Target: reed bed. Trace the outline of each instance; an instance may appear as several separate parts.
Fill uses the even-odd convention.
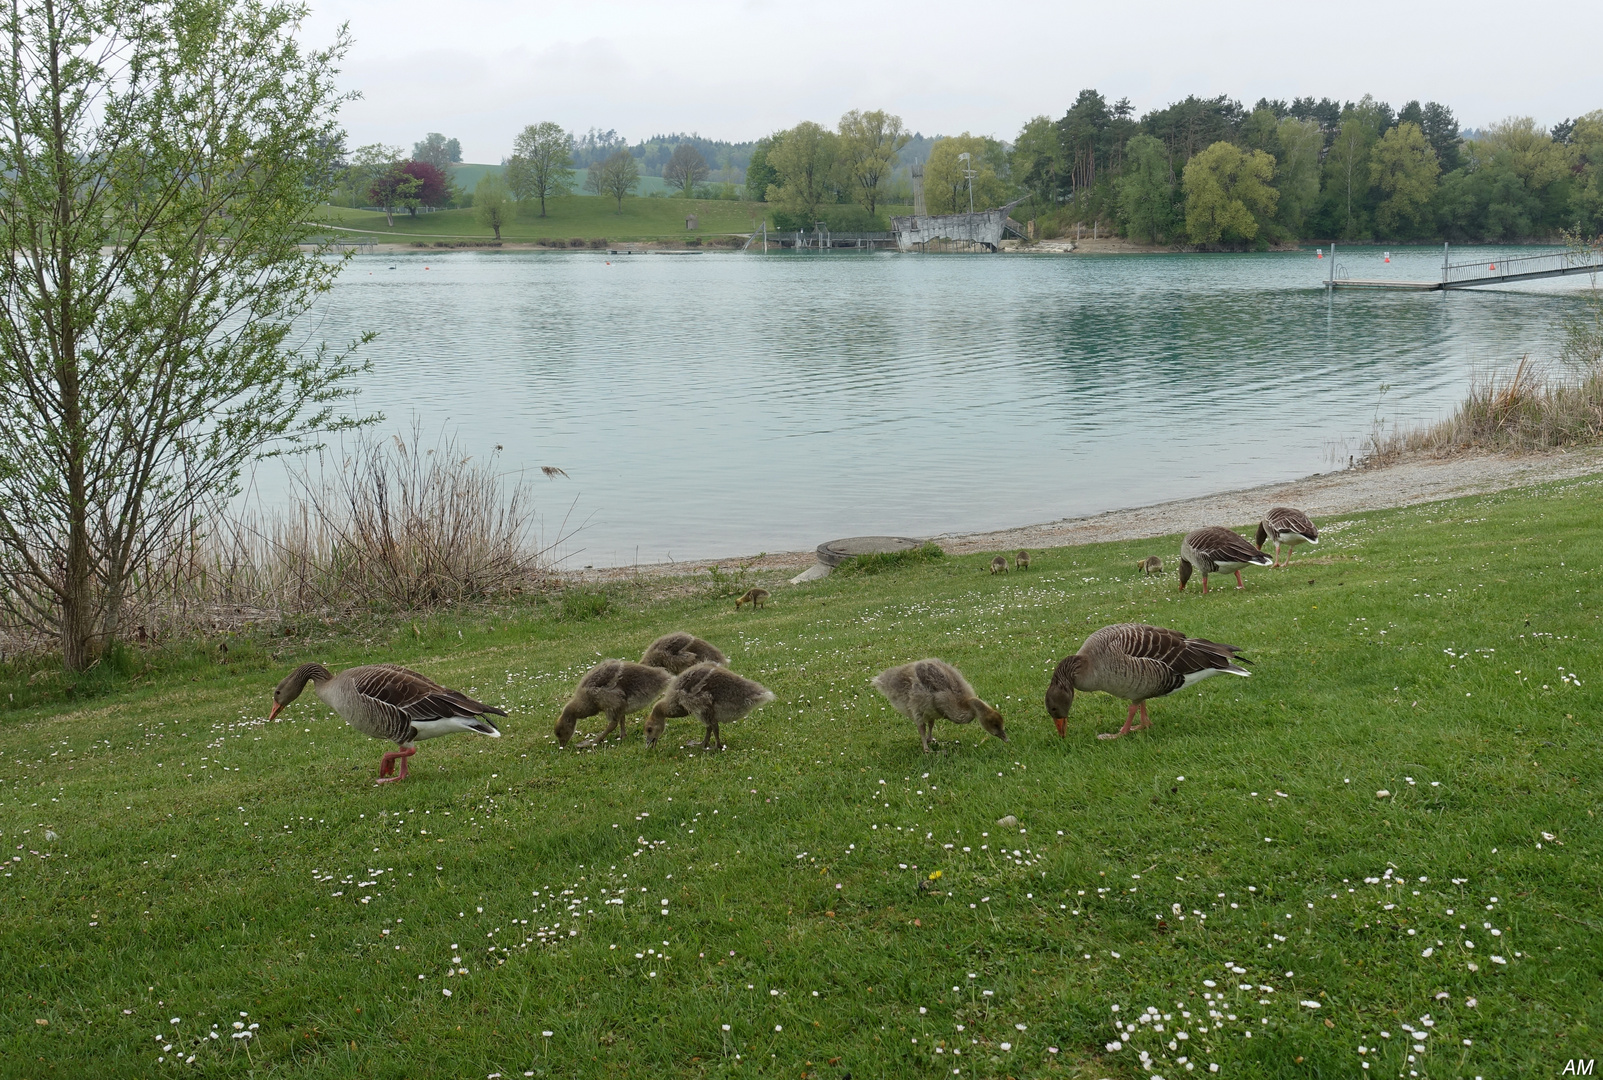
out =
[[[282,507],[227,514],[214,507],[193,516],[152,545],[150,557],[132,578],[117,636],[138,641],[225,630],[313,615],[338,615],[364,609],[406,613],[507,596],[548,586],[555,579],[547,548],[535,536],[533,486],[527,477],[502,473],[497,456],[473,458],[451,437],[428,444],[416,427],[407,437],[360,437],[292,475],[292,497]],[[48,650],[55,644],[30,627],[0,626],[0,646],[8,653]]]

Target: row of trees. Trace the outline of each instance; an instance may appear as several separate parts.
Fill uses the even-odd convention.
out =
[[[1529,118],[1511,118],[1480,132],[1462,133],[1450,109],[1436,102],[1410,102],[1399,112],[1367,95],[1356,104],[1303,98],[1291,102],[1262,100],[1249,112],[1227,97],[1187,100],[1136,119],[1127,99],[1111,103],[1099,92],[1086,89],[1060,120],[1039,116],[1025,124],[1008,156],[1008,180],[1029,195],[1037,213],[1061,222],[1101,220],[1143,240],[1220,244],[1264,243],[1312,236],[1354,240],[1385,239],[1515,240],[1554,234],[1560,229],[1603,230],[1603,110],[1544,130]]]

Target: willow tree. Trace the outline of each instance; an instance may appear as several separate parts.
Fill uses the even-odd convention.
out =
[[[360,369],[349,352],[307,346],[294,324],[334,281],[340,263],[309,241],[313,215],[336,179],[340,138],[335,66],[349,47],[343,28],[327,50],[307,49],[296,38],[305,7],[274,0],[15,0],[1,20],[10,45],[0,56],[0,347],[0,600],[13,618],[58,638],[67,669],[84,670],[118,634],[125,601],[161,545],[236,492],[242,471],[254,458],[294,448],[353,421],[341,413],[349,377]]]

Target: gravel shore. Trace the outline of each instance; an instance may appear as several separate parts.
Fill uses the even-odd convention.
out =
[[[996,531],[973,533],[951,532],[929,537],[951,554],[1038,549],[1167,535],[1209,524],[1249,527],[1256,524],[1263,512],[1274,505],[1293,505],[1315,518],[1396,507],[1503,490],[1603,472],[1603,446],[1558,452],[1511,454],[1463,454],[1447,457],[1414,457],[1390,465],[1317,474],[1292,481]],[[563,575],[571,579],[598,582],[622,580],[639,576],[668,577],[744,566],[751,571],[802,570],[816,561],[812,549],[747,557],[588,570]]]

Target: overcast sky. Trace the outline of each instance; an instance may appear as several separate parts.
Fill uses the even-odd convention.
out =
[[[1411,98],[1447,103],[1464,126],[1479,127],[1508,115],[1532,115],[1544,126],[1603,106],[1597,42],[1603,41],[1603,3],[1593,0],[1505,3],[1358,0],[1341,4],[1150,0],[1144,3],[960,2],[877,3],[872,0],[652,0],[452,0],[313,0],[304,38],[326,44],[339,22],[348,22],[356,43],[343,67],[346,85],[364,95],[343,113],[353,146],[378,141],[407,147],[432,130],[460,139],[466,161],[499,162],[522,125],[550,119],[576,132],[611,127],[630,140],[679,131],[745,141],[809,118],[831,124],[848,108],[885,108],[925,135],[969,131],[1009,139],[1034,114],[1061,115],[1083,86],[1133,100],[1137,114],[1187,96],[1229,94],[1249,106],[1260,97],[1326,96],[1355,100],[1367,91],[1399,108]]]

